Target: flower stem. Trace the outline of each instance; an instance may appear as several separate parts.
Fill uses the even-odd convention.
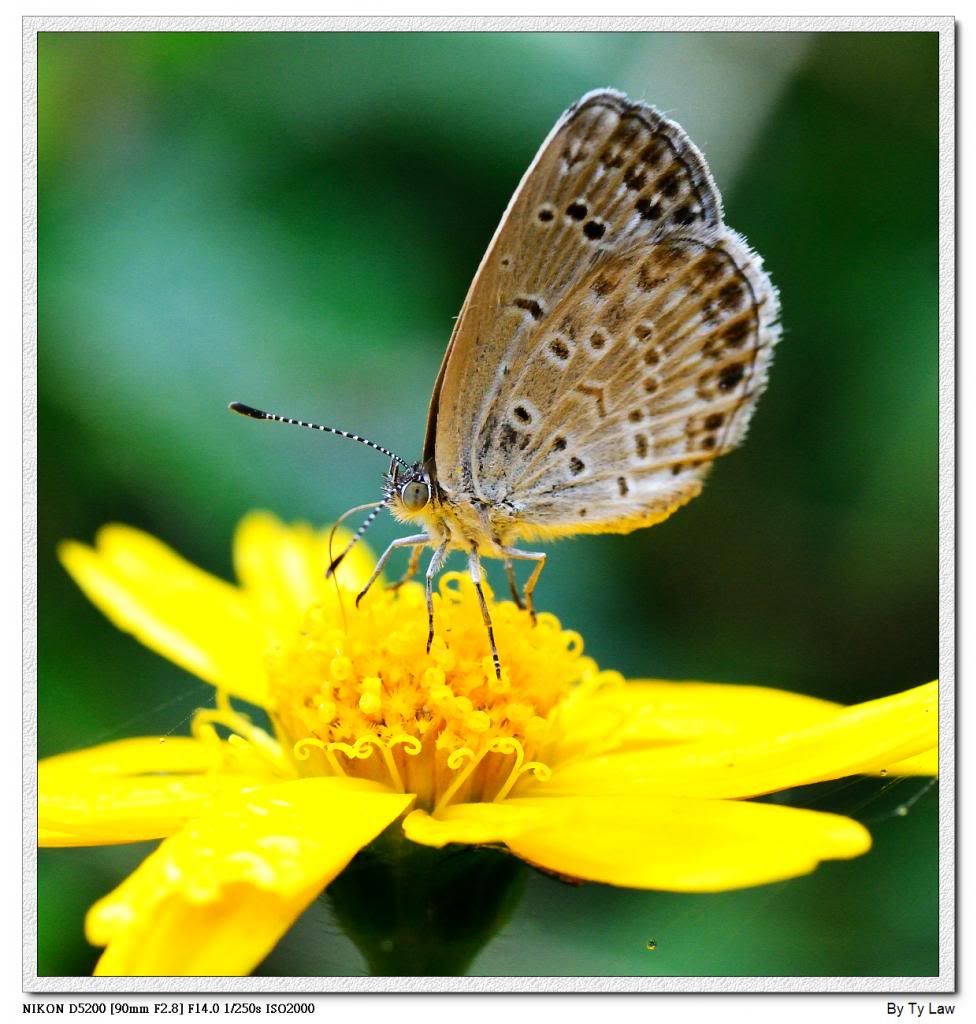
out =
[[[397,823],[359,854],[326,892],[337,920],[362,953],[373,976],[462,976],[480,951],[507,920],[521,896],[524,871],[520,861],[503,850],[460,846],[435,849],[406,841]]]

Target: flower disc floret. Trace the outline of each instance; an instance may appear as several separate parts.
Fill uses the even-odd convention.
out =
[[[296,639],[269,660],[270,693],[276,724],[292,748],[301,774],[342,774],[395,784],[397,789],[417,793],[420,807],[436,807],[456,799],[492,800],[517,781],[511,776],[536,765],[535,758],[546,737],[550,712],[577,684],[598,674],[593,660],[583,656],[580,635],[563,629],[554,615],[540,614],[534,626],[529,615],[510,602],[498,604],[493,612],[499,647],[503,654],[502,678],[497,679],[491,658],[486,656],[484,626],[473,585],[465,575],[448,573],[435,596],[436,634],[428,652],[424,588],[412,582],[395,591],[375,589],[354,614],[322,604],[311,607]]]

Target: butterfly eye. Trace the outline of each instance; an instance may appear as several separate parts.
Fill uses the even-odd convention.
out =
[[[405,508],[411,512],[418,512],[426,506],[430,499],[430,487],[426,482],[418,481],[412,481],[404,486],[400,493],[400,498]]]

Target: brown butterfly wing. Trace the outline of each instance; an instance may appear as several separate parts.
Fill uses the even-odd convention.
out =
[[[765,375],[778,309],[774,291],[746,243],[722,225],[720,198],[702,158],[681,129],[648,107],[610,91],[589,94],[560,119],[519,186],[471,286],[442,365],[431,403],[425,458],[433,458],[441,487],[453,500],[476,499],[513,508],[520,535],[631,529],[659,519],[697,493],[706,463],[739,441]]]
[[[735,447],[742,440],[757,398],[765,384],[772,347],[778,335],[776,298],[757,259],[739,237],[725,229],[709,242],[678,235],[610,262],[583,280],[577,294],[564,302],[512,366],[477,429],[472,478],[490,502],[517,508],[518,534],[525,536],[581,532],[624,532],[661,520],[700,491],[701,480],[713,459]]]

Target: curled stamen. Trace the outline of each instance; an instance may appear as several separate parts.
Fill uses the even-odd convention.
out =
[[[487,746],[489,751],[503,755],[514,755],[516,761],[505,782],[500,788],[494,799],[498,800],[503,799],[505,794],[509,791],[517,778],[525,757],[524,748],[519,741],[511,737],[498,737]]]
[[[493,799],[493,802],[499,802],[505,799],[521,776],[531,772],[539,782],[548,782],[552,776],[552,769],[543,762],[531,761],[523,764],[512,771],[505,783]]]
[[[388,741],[388,745],[391,750],[396,746],[401,745],[405,748],[405,752],[412,757],[420,754],[422,750],[422,743],[418,738],[405,734],[397,734]]]
[[[215,708],[213,709],[199,709],[194,713],[191,723],[191,733],[200,738],[215,736],[219,738],[219,734],[213,726],[221,725],[233,733],[244,734],[249,724],[244,717],[232,711]]]
[[[349,745],[344,743],[336,743],[335,747],[348,756],[360,760],[367,760],[373,755],[373,746],[381,743],[379,739],[370,735],[364,735],[357,739],[353,745]]]
[[[286,767],[287,763],[280,743],[274,738],[262,729],[256,726],[245,718],[240,724],[237,731],[248,744],[266,760],[280,767]]]
[[[310,748],[316,748],[323,753],[335,776],[347,777],[347,773],[339,763],[333,749],[337,744],[328,744],[313,737],[307,737],[293,744],[292,752],[297,760],[307,760],[310,756]]]
[[[322,752],[335,775],[345,776],[349,775],[336,755],[340,753],[350,760],[367,760],[372,756],[375,750],[379,750],[393,786],[399,792],[405,792],[402,778],[393,756],[393,748],[401,745],[410,756],[420,754],[423,746],[417,738],[404,734],[400,734],[387,741],[373,735],[368,734],[360,737],[352,744],[340,741],[325,742],[314,737],[307,737],[296,742],[291,749],[296,760],[307,761],[313,748]]]
[[[413,757],[419,755],[422,750],[422,744],[418,738],[404,734],[399,734],[392,737],[383,749],[383,755],[392,778],[399,792],[405,792],[406,788],[394,757],[394,748],[398,746],[402,747],[406,755]]]
[[[443,807],[447,805],[460,788],[470,777],[490,749],[486,748],[477,754],[468,747],[462,747],[453,751],[447,758],[447,766],[450,770],[458,772],[453,781],[440,797],[434,809],[434,815]],[[458,770],[465,759],[469,759],[470,763],[462,769]]]
[[[298,741],[293,746],[292,750],[296,759],[301,761],[308,760],[311,753],[310,748],[315,748],[324,752],[327,746],[324,742],[312,737],[308,737]]]
[[[476,762],[480,760],[470,748],[466,747],[462,747],[453,751],[447,758],[447,767],[451,770],[457,770],[464,759],[470,759]]]
[[[231,746],[258,756],[276,772],[289,772],[281,746],[263,730],[253,725],[249,718],[233,709],[228,700],[221,700],[218,692],[218,703],[223,707],[197,710],[192,717],[190,729],[192,735],[201,742],[220,745],[222,740],[215,726],[220,725],[227,729],[232,735],[227,739]]]
[[[341,777],[346,777],[347,773],[336,757],[336,743],[325,743],[322,749],[325,757],[334,774]]]
[[[215,713],[209,709],[200,709],[194,713],[191,719],[190,726],[191,735],[196,739],[204,743],[220,743],[220,737],[213,725],[212,718]]]
[[[337,751],[341,753],[351,760],[359,759],[361,760],[370,756],[371,751],[365,751],[353,745],[339,741],[328,743],[325,749],[326,756],[334,770],[343,775],[347,774],[344,769],[340,766],[336,755]]]
[[[488,749],[493,752],[505,755],[513,754],[516,760],[507,778],[493,798],[493,802],[499,802],[505,799],[521,775],[527,772],[531,772],[541,781],[548,781],[552,774],[551,770],[546,764],[536,761],[526,762],[524,748],[521,742],[511,737],[500,737],[490,743]]]
[[[375,736],[365,735],[356,741],[355,748],[357,752],[356,756],[363,759],[372,755],[372,748],[379,750],[391,779],[394,788],[401,793],[405,791],[402,779],[398,769],[394,761],[390,747],[393,742],[388,743]],[[403,737],[407,742],[412,738]]]
[[[490,742],[487,749],[491,752],[506,754],[514,754],[516,757],[516,768],[520,767],[524,759],[524,749],[522,743],[513,737],[498,737]]]

